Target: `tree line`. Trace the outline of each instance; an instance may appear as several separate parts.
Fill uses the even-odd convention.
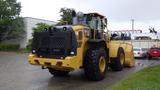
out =
[[[21,3],[16,1],[17,0],[0,0],[0,42],[4,40],[13,39],[19,38],[23,37],[24,32],[25,33],[24,29],[24,25],[23,18],[19,16],[21,11]]]

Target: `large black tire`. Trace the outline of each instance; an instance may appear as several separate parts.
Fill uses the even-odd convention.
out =
[[[64,71],[56,70],[52,68],[48,68],[49,71],[52,75],[57,76],[67,76],[69,72],[70,71]]]
[[[100,49],[96,48],[92,48],[88,50],[87,51],[84,62],[84,71],[87,78],[94,81],[98,81],[104,79],[105,75],[108,65],[106,64],[108,64],[107,60],[108,62],[107,57],[107,51],[106,53],[105,49],[101,48]],[[103,62],[104,61],[102,66],[103,68],[103,70],[100,66],[100,63],[102,58],[103,58]]]
[[[143,53],[145,54],[142,54],[142,59],[146,59],[147,58],[147,54]]]
[[[123,48],[120,48],[118,49],[117,58],[113,58],[111,59],[110,68],[114,71],[119,71],[123,70],[125,60],[125,56]],[[121,56],[122,54],[124,58],[123,63],[121,61]]]

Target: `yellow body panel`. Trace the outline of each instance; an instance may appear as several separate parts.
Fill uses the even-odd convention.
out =
[[[123,48],[125,56],[125,61],[124,65],[127,66],[131,67],[134,66],[134,58],[133,49],[133,45],[128,42],[122,41],[111,41],[110,44],[109,52],[110,50],[109,54],[110,58],[116,58],[118,53],[118,48],[121,47]]]
[[[127,66],[131,67],[135,65],[134,58],[133,50],[133,46],[128,44],[127,43],[125,50],[124,48],[125,52],[125,61],[124,65]]]
[[[72,27],[74,31],[82,30],[82,29],[86,28],[90,29],[86,26],[84,25],[73,25]]]
[[[79,63],[78,56],[67,57],[64,59],[54,59],[44,58],[40,58],[33,54],[30,54],[28,58],[28,61],[30,64],[37,65],[45,66],[50,67],[57,69],[64,70],[73,71],[71,70],[79,69],[80,65]]]
[[[110,42],[109,45],[109,56],[110,58],[114,58],[117,57],[118,47],[119,49],[120,43],[112,42]]]

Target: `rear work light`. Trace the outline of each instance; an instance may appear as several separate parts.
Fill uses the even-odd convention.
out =
[[[32,50],[32,54],[35,54],[36,52],[36,50]]]

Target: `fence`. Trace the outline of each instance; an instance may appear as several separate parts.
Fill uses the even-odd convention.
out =
[[[148,48],[150,48],[155,45],[156,47],[160,47],[160,41],[158,40],[128,40],[129,43],[130,41],[133,45],[135,47]]]

